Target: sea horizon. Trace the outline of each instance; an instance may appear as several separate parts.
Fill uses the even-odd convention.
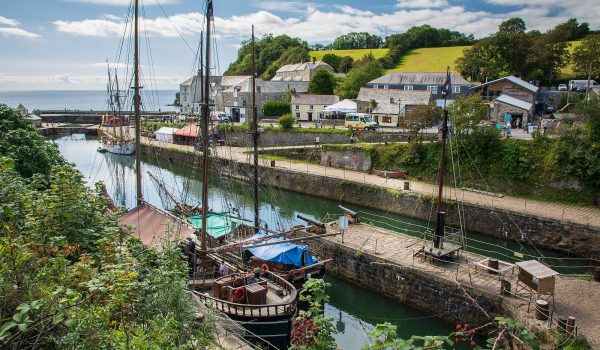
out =
[[[14,108],[21,104],[26,107],[29,111],[38,110],[108,110],[107,95],[107,91],[99,89],[57,90],[0,90],[0,102]],[[172,105],[175,99],[176,89],[171,90],[165,89],[164,90],[142,91],[142,101],[145,110],[177,111],[179,109]]]

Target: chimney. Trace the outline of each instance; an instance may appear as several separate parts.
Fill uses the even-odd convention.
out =
[[[315,64],[316,62],[316,57],[313,56],[312,59],[312,63]]]

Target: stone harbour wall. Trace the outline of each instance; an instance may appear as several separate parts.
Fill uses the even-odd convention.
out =
[[[474,204],[462,203],[462,210],[466,229],[508,240],[516,240],[552,250],[584,257],[600,258],[600,230],[593,227],[527,215],[520,212],[505,211]],[[429,220],[434,210],[432,206],[435,200],[432,196],[424,196],[406,191],[391,190],[381,187],[308,173],[295,172],[283,168],[261,167],[260,172],[263,181],[279,188],[314,196],[336,200],[352,209],[352,204],[424,220]],[[143,146],[141,151],[152,153],[159,152],[158,157],[190,165],[192,161],[189,153],[174,149]],[[459,220],[455,202],[446,202],[447,214],[446,224],[459,228]],[[227,167],[236,174],[251,174],[248,164],[234,163]]]
[[[359,257],[354,250],[345,246],[324,239],[307,241],[313,251],[322,259],[333,259],[327,266],[327,272],[365,288],[386,296],[398,302],[411,306],[448,321],[456,323],[468,323],[474,325],[481,325],[489,320],[484,315],[465,294],[463,290],[454,282],[435,275],[421,271],[413,267],[387,264],[385,260],[364,252]],[[503,299],[496,295],[479,291],[466,286],[462,286],[477,303],[490,314],[507,314],[503,307]]]

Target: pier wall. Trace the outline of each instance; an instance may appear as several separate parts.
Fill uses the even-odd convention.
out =
[[[409,305],[450,322],[475,325],[480,325],[490,321],[465,293],[465,291],[490,315],[500,314],[505,315],[513,313],[504,309],[505,299],[497,295],[480,291],[463,285],[460,286],[446,276],[442,277],[431,273],[424,272],[410,266],[402,266],[394,264],[388,264],[385,260],[364,252],[359,255],[352,248],[324,239],[307,241],[313,251],[322,259],[333,259],[327,266],[327,272],[401,303]]]
[[[516,211],[506,211],[474,204],[461,203],[465,226],[469,230],[505,239],[516,240],[552,250],[584,257],[600,257],[600,231],[594,227],[532,216]],[[353,204],[424,220],[435,219],[431,216],[435,211],[433,207],[434,197],[414,194],[409,191],[399,191],[357,182],[328,177],[316,174],[291,171],[283,168],[261,167],[260,171],[263,181],[282,189],[334,200],[347,204]],[[143,145],[142,151],[171,161],[187,164],[191,163],[190,153],[173,148],[165,148]],[[251,174],[248,164],[234,162],[230,167],[237,174]],[[456,210],[449,210],[446,224],[459,227],[459,218]],[[453,202],[447,202],[446,207],[451,208],[457,204]]]
[[[286,132],[266,131],[260,134],[260,141],[261,147],[269,147],[287,145],[314,145],[317,136],[321,144],[349,144],[349,140],[350,134],[320,132],[308,132],[304,133],[298,132]],[[399,142],[407,142],[412,135],[411,133],[384,132],[380,131],[376,132],[356,132],[355,135],[361,141],[372,143]],[[251,133],[234,131],[226,133],[226,144],[233,146],[248,146],[252,144],[252,137]],[[437,137],[433,134],[424,134],[424,139],[428,140]]]

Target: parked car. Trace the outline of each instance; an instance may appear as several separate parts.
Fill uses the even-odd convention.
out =
[[[567,91],[568,89],[567,84],[559,84],[558,87],[558,91]]]
[[[570,81],[569,82],[569,87],[572,91],[576,91],[581,92],[586,91],[588,82],[587,80],[572,80]],[[590,87],[596,87],[600,86],[595,80],[590,80]]]
[[[379,126],[376,122],[373,121],[371,115],[367,114],[353,113],[348,113],[345,118],[345,122],[344,126],[351,130],[377,130]]]

